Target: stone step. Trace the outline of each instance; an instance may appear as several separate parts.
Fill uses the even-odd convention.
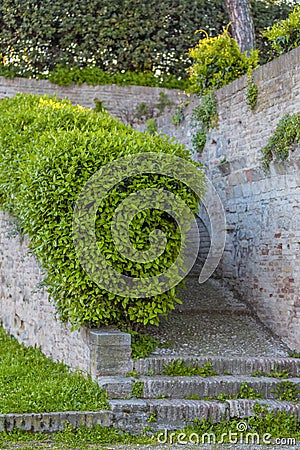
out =
[[[203,366],[205,363],[210,362],[214,371],[218,374],[247,375],[251,375],[260,370],[266,373],[269,373],[273,370],[280,372],[284,370],[288,371],[291,377],[295,377],[300,376],[300,358],[285,358],[251,357],[218,357],[214,356],[192,357],[187,357],[183,356],[155,356],[137,360],[134,364],[134,367],[137,373],[143,375],[155,375],[162,374],[164,368],[172,363],[172,361],[183,361],[185,365],[196,365]]]
[[[242,420],[255,414],[254,409],[255,404],[265,405],[269,411],[284,411],[290,414],[294,414],[300,421],[300,404],[289,402],[280,402],[276,400],[228,400],[224,402],[213,401],[177,399],[171,400],[164,399],[158,400],[137,399],[125,400],[110,400],[111,410],[94,412],[87,411],[81,412],[74,411],[32,414],[8,414],[0,415],[0,431],[10,432],[18,430],[49,433],[62,431],[68,421],[75,428],[82,426],[90,428],[98,424],[104,427],[112,426],[118,429],[139,433],[147,427],[155,431],[164,430],[159,442],[165,443],[166,436],[170,437],[169,433],[163,434],[170,430],[179,429],[191,424],[197,419],[209,420],[214,423],[229,419],[234,417]]]
[[[269,399],[276,399],[278,396],[273,392],[280,383],[287,382],[293,383],[300,391],[300,378],[296,378],[280,379],[268,377],[262,377],[232,376],[223,375],[221,376],[213,376],[205,378],[198,376],[187,377],[181,376],[172,377],[166,376],[140,377],[139,379],[114,377],[109,378],[105,377],[99,377],[98,381],[100,386],[107,391],[110,398],[131,398],[135,397],[149,399],[164,398],[169,399],[188,398],[196,395],[200,399],[212,399],[220,394],[237,396],[244,381],[249,387],[253,389],[264,398]]]
[[[210,420],[214,423],[229,419],[233,417],[243,419],[247,417],[255,415],[254,408],[255,404],[265,405],[269,411],[284,411],[290,414],[294,414],[300,421],[300,404],[289,402],[274,400],[228,400],[224,402],[213,401],[177,399],[170,400],[166,399],[153,400],[147,399],[139,399],[125,400],[119,399],[110,401],[111,411],[113,415],[115,423],[117,423],[119,428],[133,432],[140,432],[146,427],[151,427],[153,431],[179,429],[192,424],[196,419],[200,419]],[[162,442],[165,436],[161,435],[161,443],[167,443]]]

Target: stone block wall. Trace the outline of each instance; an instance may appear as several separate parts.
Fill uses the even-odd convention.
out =
[[[165,108],[164,112],[175,109],[179,105],[180,101],[186,101],[187,97],[182,91],[175,89],[169,89],[139,86],[121,86],[113,85],[93,86],[85,84],[77,85],[73,83],[69,86],[59,86],[52,83],[47,80],[41,80],[20,78],[8,79],[0,76],[0,99],[6,97],[11,97],[19,93],[32,93],[42,95],[55,95],[59,98],[68,98],[73,104],[77,104],[89,108],[94,108],[95,104],[94,100],[98,99],[109,112],[112,115],[127,123],[138,125],[144,117],[135,117],[138,113],[138,107],[143,103],[148,110],[147,114],[157,116],[161,114],[157,107],[160,100],[160,93],[164,92],[172,105]]]
[[[211,132],[201,159],[206,165],[208,175],[212,180],[222,199],[226,214],[227,224],[227,242],[220,268],[221,277],[237,290],[246,301],[254,308],[260,319],[293,349],[300,350],[300,147],[291,153],[287,161],[283,163],[272,163],[269,173],[264,173],[262,166],[262,150],[275,129],[278,122],[283,115],[300,112],[300,47],[261,67],[254,72],[254,80],[258,87],[257,105],[252,112],[245,101],[247,79],[243,77],[217,92],[219,123],[218,129]]]
[[[72,330],[70,324],[65,324],[56,318],[55,306],[49,302],[47,291],[41,285],[43,278],[43,274],[39,265],[34,256],[30,254],[27,236],[22,241],[19,236],[11,236],[13,228],[10,217],[6,214],[0,211],[0,321],[7,332],[16,337],[21,344],[40,347],[43,353],[55,361],[63,361],[72,369],[78,369],[90,374],[94,377],[119,374],[123,375],[132,369],[133,363],[131,356],[131,342],[130,335],[113,329],[88,329],[82,326],[80,330]]]
[[[300,350],[300,153],[299,148],[292,152],[287,162],[271,164],[270,172],[264,173],[262,166],[262,150],[275,129],[280,118],[284,115],[300,112],[300,47],[254,71],[254,80],[258,87],[258,98],[256,108],[252,111],[245,102],[247,81],[245,76],[216,92],[219,119],[218,127],[210,132],[202,155],[194,155],[205,165],[207,176],[211,179],[221,198],[225,209],[227,225],[227,240],[224,254],[218,269],[219,274],[225,283],[235,289],[257,313],[259,317],[271,330],[282,338],[293,349]],[[158,119],[159,130],[177,139],[191,148],[191,118],[192,110],[197,102],[194,98],[185,111],[186,120],[176,127],[165,117]]]

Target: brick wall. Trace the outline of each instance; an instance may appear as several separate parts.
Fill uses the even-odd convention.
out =
[[[100,375],[124,375],[133,368],[133,363],[131,356],[131,340],[130,335],[110,328],[98,329],[89,329],[82,327],[78,330],[72,330],[70,324],[64,324],[57,318],[54,305],[49,302],[47,291],[41,285],[43,274],[34,256],[30,254],[28,247],[28,240],[26,236],[23,241],[19,236],[13,236],[14,227],[9,216],[0,211],[0,321],[7,332],[16,337],[20,343],[41,348],[42,352],[55,361],[63,361],[72,369],[79,369],[96,377]]]
[[[138,86],[118,86],[114,85],[92,86],[84,84],[80,85],[71,84],[70,86],[59,86],[52,83],[47,80],[40,80],[20,78],[8,79],[0,76],[0,99],[4,97],[11,97],[19,93],[32,93],[41,95],[45,94],[52,95],[56,94],[57,98],[64,98],[68,97],[73,104],[79,104],[88,108],[95,108],[94,98],[103,101],[104,106],[112,115],[117,117],[125,122],[138,125],[140,121],[138,117],[133,117],[136,115],[138,106],[144,103],[148,109],[148,113],[152,112],[157,117],[160,113],[156,106],[159,101],[159,94],[162,92],[166,94],[169,100],[173,105],[165,108],[165,112],[176,108],[180,101],[184,101],[188,98],[183,92],[176,89],[168,89]]]
[[[266,175],[261,168],[262,149],[274,131],[279,120],[284,114],[300,112],[300,46],[289,53],[257,69],[254,73],[254,80],[258,87],[258,99],[256,108],[252,112],[245,102],[247,80],[244,76],[217,92],[219,122],[218,128],[210,131],[202,157],[197,158],[205,164],[208,177],[212,180],[222,200],[226,214],[227,226],[227,239],[225,252],[218,270],[225,283],[231,286],[254,308],[261,320],[287,343],[293,349],[300,350],[300,152],[299,148],[293,152],[285,163],[272,164],[270,172]],[[186,120],[176,128],[166,116],[158,119],[160,130],[191,147],[192,130],[190,121],[192,110],[197,103],[194,98],[185,111]]]
[[[28,253],[28,240],[21,241],[19,237],[10,237],[11,229],[9,216],[0,211],[0,299],[0,317],[6,330],[24,344],[41,347],[46,355],[55,360],[63,360],[72,368],[77,367],[82,370],[89,371],[90,351],[88,340],[87,330],[83,329],[79,331],[70,332],[70,326],[63,324],[55,319],[55,308],[48,300],[48,295],[46,289],[38,287],[43,279],[43,275],[35,258]]]

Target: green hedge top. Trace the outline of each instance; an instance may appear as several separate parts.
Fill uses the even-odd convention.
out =
[[[10,68],[23,76],[42,75],[54,70],[59,65],[66,67],[86,67],[95,66],[110,73],[126,72],[130,71],[143,73],[149,71],[158,74],[169,74],[179,77],[187,77],[186,69],[190,64],[187,51],[198,42],[199,35],[195,34],[195,30],[204,28],[210,36],[217,36],[229,22],[224,0],[147,0],[88,0],[0,0],[0,58],[9,63]],[[267,58],[268,48],[261,35],[262,30],[273,24],[274,20],[286,18],[292,8],[287,4],[256,0],[252,4],[252,8],[258,46],[262,51],[263,59]]]
[[[72,227],[74,208],[81,190],[87,181],[101,167],[123,156],[152,152],[179,156],[189,162],[188,152],[183,146],[173,143],[166,137],[139,133],[103,112],[99,113],[46,96],[18,95],[14,98],[0,100],[0,201],[3,207],[15,216],[18,226],[30,236],[32,250],[38,258],[46,274],[45,283],[57,307],[62,320],[68,320],[75,324],[85,324],[93,326],[113,324],[136,326],[149,323],[157,324],[160,315],[172,310],[177,299],[175,289],[153,296],[149,285],[149,297],[140,299],[115,295],[96,284],[81,267],[73,244]],[[178,255],[182,238],[174,220],[168,214],[154,208],[144,210],[132,220],[129,233],[133,245],[140,250],[147,250],[149,246],[149,233],[159,227],[168,237],[164,253],[152,264],[130,262],[117,252],[112,242],[110,225],[111,219],[118,204],[131,193],[146,188],[168,189],[181,198],[192,210],[196,210],[199,199],[185,184],[161,175],[144,175],[130,177],[112,189],[100,205],[97,214],[95,225],[97,244],[118,271],[137,278],[152,276],[163,271],[171,265]],[[199,186],[203,186],[203,175],[199,170]]]

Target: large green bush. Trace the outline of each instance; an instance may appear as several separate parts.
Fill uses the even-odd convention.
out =
[[[15,73],[24,76],[46,75],[60,65],[67,67],[97,67],[111,73],[126,72],[130,71],[143,73],[149,71],[155,73],[159,80],[160,74],[170,74],[180,77],[186,76],[186,68],[190,63],[187,53],[188,49],[197,43],[199,36],[194,34],[196,29],[204,29],[211,35],[219,34],[229,21],[224,0],[169,0],[162,2],[158,0],[143,1],[139,0],[92,0],[88,1],[78,0],[21,0],[0,0],[0,55],[9,66],[10,74]],[[284,3],[275,3],[271,1],[252,1],[252,9],[259,48],[266,46],[260,35],[262,30],[273,24],[274,20],[286,18],[292,8]]]
[[[45,282],[63,320],[69,320],[74,324],[102,325],[115,324],[136,326],[136,324],[157,324],[160,316],[173,309],[177,300],[175,287],[160,295],[151,296],[151,285],[148,298],[135,298],[119,296],[107,291],[91,280],[79,263],[72,239],[72,224],[74,208],[81,190],[89,178],[104,165],[123,156],[149,152],[167,153],[189,160],[188,152],[183,146],[170,142],[167,137],[139,133],[112,118],[105,112],[97,113],[79,106],[75,107],[65,100],[61,101],[45,96],[19,95],[11,99],[0,100],[0,200],[2,207],[11,212],[16,219],[19,228],[30,237],[32,250],[38,258],[46,274]],[[159,227],[168,237],[164,253],[153,263],[134,263],[116,252],[112,241],[110,225],[112,216],[118,204],[132,192],[145,188],[167,189],[181,198],[195,211],[199,200],[185,184],[158,174],[144,174],[130,177],[112,189],[99,207],[95,226],[98,243],[118,271],[139,278],[151,276],[164,272],[177,258],[181,242],[180,232],[174,220],[167,214],[157,209],[146,209],[133,219],[130,230],[130,237],[134,246],[142,251],[149,248],[149,233]],[[199,184],[203,184],[202,172],[199,172]]]

